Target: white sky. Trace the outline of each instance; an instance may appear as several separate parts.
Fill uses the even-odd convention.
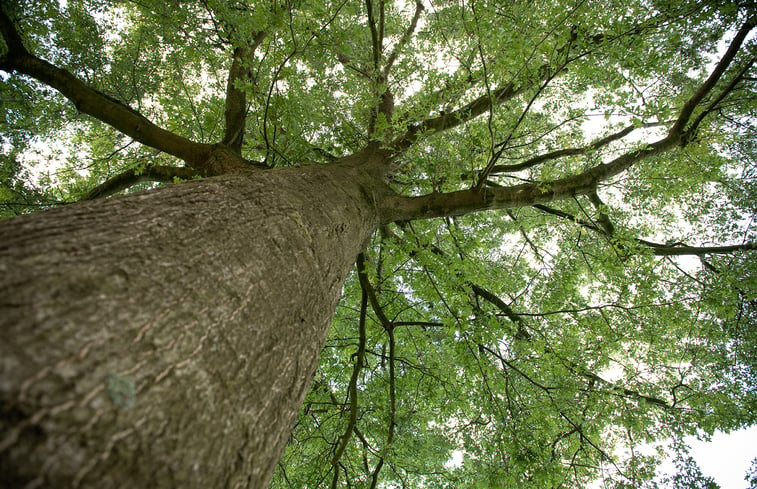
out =
[[[746,489],[748,485],[744,477],[752,461],[757,455],[757,425],[728,434],[716,433],[710,442],[704,442],[693,439],[687,439],[692,449],[691,454],[698,464],[703,474],[711,477],[724,489]]]

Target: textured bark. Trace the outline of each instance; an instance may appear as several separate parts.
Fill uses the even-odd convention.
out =
[[[249,50],[242,48],[236,48],[233,53],[233,58],[229,73],[226,92],[225,107],[225,134],[222,142],[237,152],[241,152],[242,143],[244,136],[247,108],[246,93],[238,87],[237,88],[236,83],[242,83],[248,81],[251,77],[249,70],[245,68],[243,58],[249,57]]]
[[[2,487],[139,487],[266,488],[317,366],[318,357],[346,276],[379,221],[376,208],[384,185],[353,164],[366,155],[329,166],[242,173],[195,181],[105,201],[86,202],[0,223],[0,427],[0,474]]]
[[[265,32],[259,32],[253,38],[252,46],[246,47],[237,47],[232,54],[232,61],[228,75],[225,102],[225,134],[222,142],[237,153],[241,153],[245,129],[247,113],[247,96],[245,90],[236,85],[254,82],[254,76],[248,65],[256,49],[265,37]]]

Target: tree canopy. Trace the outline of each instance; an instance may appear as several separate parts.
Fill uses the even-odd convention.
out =
[[[372,146],[390,156],[386,179],[394,194],[378,204],[382,223],[346,282],[320,365],[271,487],[586,487],[598,479],[607,487],[652,487],[661,443],[757,423],[757,315],[756,234],[757,116],[755,18],[754,2],[684,0],[398,1],[42,0],[4,2],[0,14],[0,76],[2,175],[0,207],[4,217],[68,203],[237,171],[221,162],[204,164],[218,148],[241,155],[251,169],[327,165]]]

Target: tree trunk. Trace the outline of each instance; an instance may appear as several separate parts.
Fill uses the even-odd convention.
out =
[[[85,202],[0,223],[0,410],[0,475],[4,487],[141,487],[266,488],[313,376],[346,275],[378,223],[377,204],[385,190],[379,180],[354,163],[370,154],[336,165],[231,174],[103,201]]]

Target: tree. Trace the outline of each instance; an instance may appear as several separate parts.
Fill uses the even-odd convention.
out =
[[[676,473],[667,477],[665,481],[672,489],[720,489],[720,486],[710,477],[703,474],[697,463],[689,453],[687,447],[678,448],[674,464],[676,468]]]
[[[757,458],[752,460],[751,464],[744,479],[749,484],[747,489],[751,489],[757,486]]]
[[[9,166],[2,198],[7,210],[52,205],[56,208],[0,221],[2,426],[0,474],[8,487],[257,487],[395,487],[580,487],[598,478],[618,487],[652,479],[659,456],[641,455],[639,446],[701,431],[728,430],[755,423],[755,211],[754,18],[750,2],[653,1],[593,2],[294,2],[70,0],[66,2],[3,2],[0,14],[4,154]],[[49,187],[37,189],[21,169],[45,143],[66,160]]]

